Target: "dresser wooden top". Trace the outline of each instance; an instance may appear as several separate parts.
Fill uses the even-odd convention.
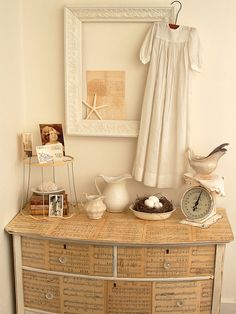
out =
[[[172,244],[211,243],[226,243],[233,240],[233,234],[224,209],[218,209],[217,212],[221,213],[223,218],[208,228],[204,229],[187,225],[180,224],[179,221],[184,218],[180,210],[178,208],[169,219],[158,221],[153,221],[141,220],[137,218],[128,210],[122,213],[112,213],[106,212],[102,219],[96,220],[88,219],[85,213],[76,214],[68,219],[56,218],[48,218],[44,220],[35,219],[28,215],[17,214],[15,218],[7,225],[5,229],[8,233],[36,237],[43,237],[53,239],[62,239],[76,241],[97,243],[110,244],[124,244],[141,245],[145,244],[154,245]]]

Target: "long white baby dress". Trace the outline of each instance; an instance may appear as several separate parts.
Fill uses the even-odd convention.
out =
[[[133,169],[133,176],[135,180],[141,181],[148,186],[160,188],[173,188],[180,185],[186,170],[187,162],[185,156],[185,152],[188,145],[188,97],[189,75],[190,70],[200,71],[201,65],[199,37],[195,28],[184,26],[180,26],[176,29],[171,29],[168,23],[161,23],[157,22],[152,25],[145,38],[140,51],[140,59],[145,64],[150,61],[143,102],[136,156]]]

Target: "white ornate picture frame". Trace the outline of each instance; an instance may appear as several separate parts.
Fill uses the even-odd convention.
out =
[[[122,23],[133,22],[144,23],[159,21],[172,22],[174,13],[173,7],[65,7],[64,12],[65,40],[65,98],[66,120],[66,131],[68,135],[93,136],[133,137],[137,137],[139,128],[139,121],[133,120],[88,120],[84,119],[82,114],[83,110],[82,105],[82,70],[83,66],[82,57],[82,47],[83,23],[103,22],[108,23],[118,22]]]

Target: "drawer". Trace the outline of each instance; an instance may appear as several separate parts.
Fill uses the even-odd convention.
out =
[[[55,313],[60,313],[60,281],[59,276],[49,275],[51,274],[45,274],[29,271],[23,270],[23,279],[24,299],[24,303],[25,307],[47,311]]]
[[[189,313],[202,314],[211,314],[212,301],[213,285],[213,280],[204,280],[200,281],[173,282],[153,282],[152,301],[152,314],[174,313],[175,314]]]
[[[100,280],[79,278],[72,276],[59,276],[24,270],[23,275],[24,303],[25,306],[34,310],[41,310],[56,313],[60,313],[77,314],[81,313],[102,314],[106,313],[105,309],[106,307],[106,301],[107,282]]]
[[[158,282],[132,282],[112,281],[108,282],[107,295],[107,314],[140,314],[138,313],[147,314],[160,314],[169,313],[180,314],[184,313],[207,314],[211,314],[213,284],[213,280],[204,280],[200,281]]]
[[[70,273],[89,275],[112,276],[113,268],[112,264],[113,260],[113,252],[111,246],[105,246],[82,244],[75,243],[28,238],[29,237],[22,237],[22,262],[23,266],[55,271]]]
[[[117,266],[118,277],[126,277],[130,278],[147,277],[159,278],[191,276],[208,276],[214,274],[215,254],[215,245],[210,246],[198,246],[190,247],[186,246],[182,247],[148,247],[144,248],[136,247],[118,247]]]

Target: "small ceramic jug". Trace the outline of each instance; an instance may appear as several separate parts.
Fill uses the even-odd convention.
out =
[[[104,200],[104,196],[102,195],[88,195],[87,194],[85,195],[87,201],[85,205],[85,210],[87,214],[90,219],[101,219],[106,209],[106,206],[103,201]]]
[[[126,180],[131,178],[133,177],[129,174],[124,174],[124,175],[109,177],[110,176],[99,175],[95,177],[95,185],[99,194],[101,195],[102,194],[105,196],[105,201],[104,201],[107,207],[107,211],[112,212],[121,212],[126,209],[130,201],[129,199],[129,195],[126,186]],[[98,187],[97,180],[98,178],[102,178],[106,183],[105,187],[102,193],[101,192],[100,188]]]

